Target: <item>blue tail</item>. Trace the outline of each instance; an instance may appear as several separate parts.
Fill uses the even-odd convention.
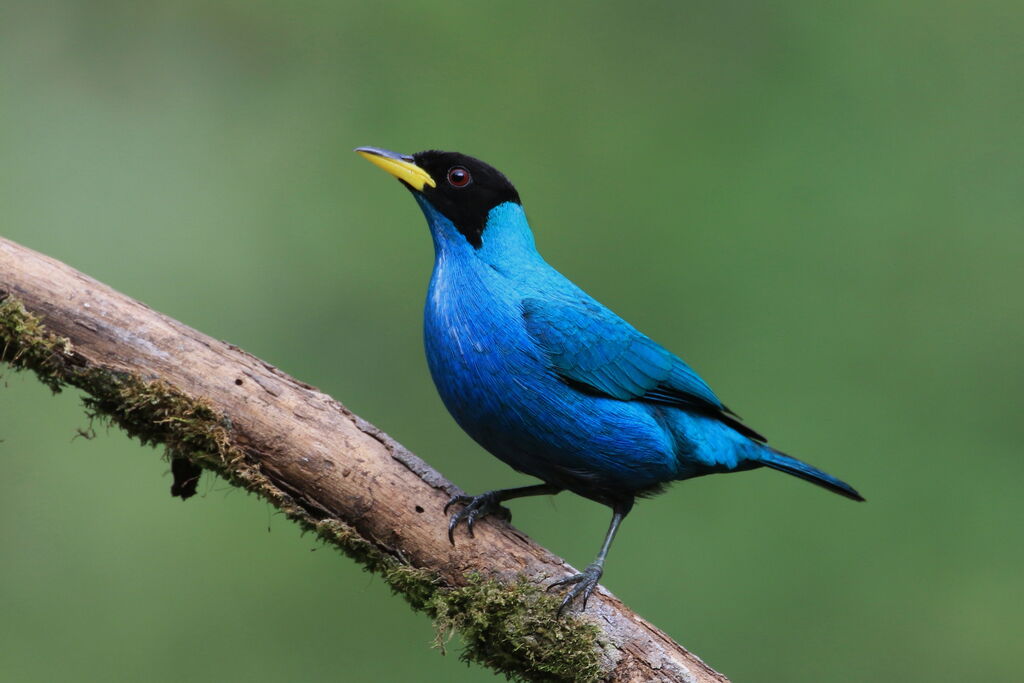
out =
[[[766,466],[815,484],[838,494],[856,501],[861,501],[865,500],[854,488],[844,482],[801,461],[773,449],[764,446],[759,461]]]

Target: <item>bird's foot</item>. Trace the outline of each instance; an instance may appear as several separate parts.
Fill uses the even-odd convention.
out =
[[[560,618],[576,598],[582,596],[582,610],[586,609],[587,601],[596,588],[603,573],[603,565],[596,562],[587,566],[582,572],[554,582],[548,586],[547,591],[560,587],[569,585],[573,586],[567,593],[560,605],[557,614]]]
[[[448,537],[452,545],[454,545],[454,531],[460,522],[465,520],[468,533],[470,537],[474,537],[473,528],[476,521],[481,518],[491,515],[506,521],[511,521],[511,511],[500,504],[502,500],[499,491],[489,491],[477,496],[456,495],[452,497],[444,507],[445,514],[452,505],[459,504],[464,506],[461,510],[452,515],[448,527]]]

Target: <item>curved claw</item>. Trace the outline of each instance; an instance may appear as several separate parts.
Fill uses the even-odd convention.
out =
[[[453,495],[446,504],[443,509],[443,513],[447,513],[450,507],[456,503],[467,504],[472,502],[473,498],[469,496],[463,495]]]
[[[448,527],[448,538],[451,544],[455,546],[454,532],[460,522],[465,520],[469,537],[474,538],[474,526],[477,520],[489,515],[493,515],[506,521],[511,520],[511,512],[500,504],[500,498],[493,492],[487,492],[478,496],[457,495],[452,497],[444,507],[445,514],[453,504],[463,504],[464,508],[451,516]]]
[[[457,514],[452,516],[449,523],[447,532],[449,541],[450,541],[451,545],[455,546],[454,537],[454,530],[459,522],[461,517]]]
[[[589,598],[597,587],[603,572],[602,566],[598,564],[591,564],[582,572],[551,583],[545,590],[549,592],[553,589],[563,586],[572,585],[573,587],[568,592],[558,608],[557,615],[560,618],[577,597],[582,596],[582,610],[586,609]]]
[[[470,538],[475,538],[473,528],[476,520],[480,513],[479,509],[473,508],[466,516],[466,521],[467,531]]]

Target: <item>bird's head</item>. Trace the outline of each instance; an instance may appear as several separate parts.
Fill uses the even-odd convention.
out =
[[[532,249],[533,245],[518,193],[509,180],[495,168],[477,159],[460,153],[432,150],[406,155],[371,147],[362,147],[354,150],[366,159],[400,180],[414,195],[425,213],[439,249],[447,242],[467,244],[476,252],[490,252],[492,247],[506,251],[515,243],[522,243]]]

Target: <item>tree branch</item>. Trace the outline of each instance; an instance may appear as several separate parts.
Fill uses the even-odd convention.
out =
[[[468,645],[464,657],[524,680],[592,680],[727,683],[726,679],[600,588],[584,615],[555,619],[556,601],[537,586],[573,571],[566,563],[506,523],[489,519],[477,525],[475,541],[449,545],[442,506],[457,489],[423,461],[333,399],[234,346],[210,338],[119,293],[68,266],[9,241],[0,238],[0,359],[17,368],[31,369],[55,392],[68,385],[83,389],[89,413],[105,417],[145,443],[163,443],[172,461],[177,493],[187,492],[198,466],[215,471],[234,484],[261,495],[290,518],[381,575],[393,590],[435,619],[440,637],[458,630]]]

